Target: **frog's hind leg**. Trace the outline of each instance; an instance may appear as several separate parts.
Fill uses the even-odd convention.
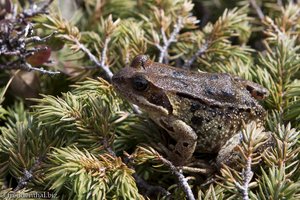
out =
[[[216,166],[218,169],[221,168],[222,164],[230,165],[237,161],[240,155],[239,154],[236,150],[236,146],[240,144],[242,139],[242,137],[241,133],[237,133],[239,134],[236,134],[228,140],[224,146],[220,150],[216,159]]]
[[[169,118],[162,118],[160,121],[160,125],[166,129],[171,137],[176,140],[176,144],[170,155],[170,158],[175,165],[180,166],[184,165],[186,163],[191,159],[196,147],[197,141],[197,135],[191,127],[181,120]]]

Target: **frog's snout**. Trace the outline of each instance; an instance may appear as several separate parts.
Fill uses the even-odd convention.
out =
[[[121,73],[119,73],[115,74],[112,78],[112,84],[115,86],[122,84],[124,84],[126,82],[124,77],[119,74]]]

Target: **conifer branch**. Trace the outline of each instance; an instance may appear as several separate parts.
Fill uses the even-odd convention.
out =
[[[182,173],[182,170],[178,170],[170,161],[166,159],[161,156],[159,158],[165,165],[169,167],[172,172],[178,179],[180,185],[184,191],[186,195],[188,200],[195,200],[194,194],[193,193],[187,181],[187,180]]]
[[[174,25],[174,29],[171,34],[169,38],[168,39],[165,32],[162,27],[161,30],[161,32],[163,41],[163,45],[157,44],[156,43],[156,47],[160,50],[160,54],[159,57],[158,62],[162,63],[164,59],[164,63],[168,63],[168,49],[171,44],[177,40],[176,38],[180,31],[183,27],[184,23],[183,24],[183,19],[182,17],[178,17],[176,24]]]
[[[164,196],[169,196],[170,194],[171,193],[164,188],[160,186],[151,185],[148,183],[136,173],[132,175],[135,179],[136,183],[138,187],[144,190],[146,190],[142,192],[145,193],[146,196],[150,196],[154,195],[157,196],[157,194],[161,194]],[[136,171],[134,167],[134,156],[132,155],[130,155],[126,152],[124,152],[125,157],[124,162],[125,163],[132,169]]]

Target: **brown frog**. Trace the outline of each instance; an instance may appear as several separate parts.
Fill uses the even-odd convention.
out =
[[[131,102],[137,105],[149,114],[152,119],[169,133],[171,137],[175,139],[176,144],[172,151],[170,159],[177,165],[184,165],[190,160],[194,152],[218,154],[216,153],[223,152],[217,157],[220,159],[225,159],[224,152],[228,153],[231,151],[223,148],[233,148],[232,142],[237,145],[240,139],[239,131],[242,127],[243,122],[248,123],[252,121],[261,122],[265,117],[265,111],[256,99],[263,99],[268,95],[268,91],[260,85],[225,73],[203,73],[187,71],[183,69],[175,68],[164,64],[153,62],[144,55],[140,55],[135,57],[130,66],[124,68],[112,77],[112,82],[117,91]],[[231,141],[229,145],[227,141]]]

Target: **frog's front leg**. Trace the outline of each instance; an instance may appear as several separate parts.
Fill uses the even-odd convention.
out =
[[[171,117],[172,118],[161,118],[160,121],[161,126],[163,126],[168,132],[173,139],[175,139],[176,143],[175,147],[174,148],[171,153],[170,158],[175,165],[180,166],[181,166],[188,162],[191,158],[195,150],[197,142],[197,135],[193,129],[184,122],[181,120],[176,119]]]

